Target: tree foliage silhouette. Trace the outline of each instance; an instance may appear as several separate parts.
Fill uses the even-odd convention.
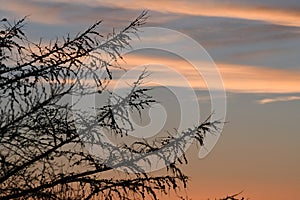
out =
[[[202,146],[205,134],[216,130],[215,122],[206,121],[195,127],[183,132],[179,139],[171,136],[150,144],[145,141],[140,141],[120,147],[107,144],[96,138],[99,128],[105,128],[118,136],[126,136],[128,130],[118,122],[130,123],[126,109],[131,109],[139,111],[154,104],[155,100],[148,93],[150,89],[142,86],[143,80],[148,75],[145,70],[133,84],[131,91],[125,98],[112,94],[113,101],[97,109],[97,117],[86,118],[84,111],[73,118],[73,104],[63,100],[71,95],[81,96],[93,93],[103,93],[109,90],[107,86],[112,78],[113,61],[120,59],[122,49],[129,47],[131,38],[136,36],[147,18],[147,13],[143,12],[126,27],[119,31],[103,36],[99,30],[100,20],[83,32],[73,37],[67,36],[48,43],[41,41],[37,43],[29,40],[23,31],[25,18],[14,23],[10,23],[7,19],[1,19],[0,44],[0,102],[1,106],[0,133],[0,199],[144,199],[148,196],[153,199],[157,199],[159,194],[167,194],[172,190],[176,192],[182,187],[186,188],[188,179],[178,166],[188,162],[185,154],[168,165],[167,170],[160,175],[155,175],[143,172],[135,162],[140,159],[147,159],[144,155],[160,149],[164,153],[159,154],[160,158],[165,161],[171,153],[164,149],[166,144],[177,146],[184,150],[184,141],[188,138],[195,138]],[[85,146],[87,142],[93,145],[102,145],[111,154],[104,161],[89,153]],[[124,159],[121,163],[119,158],[123,156],[122,148],[141,156]],[[120,175],[114,170],[119,167],[124,167],[134,172]],[[84,134],[79,135],[75,127],[79,124]],[[91,79],[97,87],[96,92],[89,83]],[[117,173],[117,176],[111,175],[107,178],[106,172]]]

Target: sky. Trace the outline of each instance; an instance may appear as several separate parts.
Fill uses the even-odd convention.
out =
[[[299,132],[300,112],[300,6],[299,0],[255,0],[251,1],[241,0],[192,0],[186,1],[172,0],[159,1],[133,0],[112,1],[104,0],[76,0],[72,1],[62,0],[43,1],[39,0],[9,0],[1,0],[0,16],[13,20],[19,19],[24,16],[29,16],[24,30],[32,40],[38,40],[41,36],[46,40],[56,39],[70,33],[78,33],[99,19],[103,20],[103,33],[111,31],[113,27],[118,28],[125,26],[145,9],[149,15],[146,26],[166,28],[177,31],[190,37],[204,48],[214,62],[223,80],[227,98],[227,108],[226,123],[219,139],[212,151],[203,160],[197,157],[199,149],[192,147],[188,150],[191,162],[183,169],[191,178],[188,191],[189,196],[193,199],[212,199],[236,193],[243,191],[244,196],[255,200],[270,199],[276,200],[285,199],[300,199],[300,136]],[[185,77],[191,86],[197,93],[202,117],[212,112],[205,78],[198,75],[190,63],[178,56],[165,52],[157,52],[152,49],[126,54],[124,67],[131,68],[138,65],[147,65],[150,72],[161,74],[157,81],[167,80],[167,86],[182,87],[181,82],[167,72],[155,67],[151,69],[152,63],[168,66]],[[162,35],[153,37],[150,42],[173,44],[181,44],[175,37]],[[207,66],[200,58],[195,55],[191,58]],[[191,51],[188,46],[183,45],[184,51]],[[208,67],[201,70],[209,70]]]

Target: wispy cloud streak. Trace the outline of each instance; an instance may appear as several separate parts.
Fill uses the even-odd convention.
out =
[[[269,98],[265,98],[257,101],[257,103],[262,104],[266,104],[276,102],[285,102],[289,101],[300,100],[300,96],[287,96],[283,97]]]

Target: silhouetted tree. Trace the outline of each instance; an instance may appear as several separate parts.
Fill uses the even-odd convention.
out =
[[[140,159],[148,159],[144,156],[159,149],[164,153],[157,155],[164,161],[168,160],[169,150],[164,150],[166,144],[170,146],[174,145],[184,149],[184,141],[188,138],[195,138],[202,145],[205,134],[214,130],[216,126],[208,120],[195,127],[183,132],[179,138],[169,136],[160,141],[155,141],[151,145],[144,141],[140,141],[118,147],[103,142],[96,137],[100,129],[107,129],[117,136],[126,136],[127,130],[121,123],[130,123],[127,108],[139,111],[152,105],[156,101],[147,93],[150,89],[142,86],[143,80],[148,74],[144,71],[133,84],[130,92],[125,98],[110,93],[113,100],[97,109],[97,116],[87,118],[85,112],[79,112],[75,118],[72,111],[74,104],[63,100],[71,95],[83,96],[94,92],[101,94],[108,90],[107,86],[112,77],[112,61],[119,59],[122,49],[129,47],[130,38],[138,34],[139,27],[145,23],[147,16],[145,11],[120,32],[114,32],[106,37],[100,34],[99,30],[100,20],[85,31],[73,37],[68,35],[60,40],[51,41],[48,45],[42,41],[37,43],[29,40],[23,31],[24,19],[12,23],[5,19],[1,19],[0,44],[0,102],[1,106],[0,131],[0,199],[145,199],[147,196],[156,200],[159,193],[167,194],[172,190],[176,192],[181,187],[185,188],[188,178],[178,166],[188,162],[183,151],[183,156],[168,164],[167,170],[160,175],[143,172],[135,162]],[[85,147],[87,143],[94,145],[100,145],[110,152],[110,156],[104,160],[88,152]],[[128,150],[139,155],[132,158],[127,158],[120,162],[114,162],[124,155],[122,149]],[[117,173],[114,169],[120,167],[125,167],[135,173]],[[89,83],[91,79],[97,87],[96,92]],[[76,131],[76,126],[80,126],[81,134]],[[108,172],[116,175],[106,174]]]

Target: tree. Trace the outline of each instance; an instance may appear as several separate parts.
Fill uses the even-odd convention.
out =
[[[188,162],[185,153],[173,162],[168,164],[167,171],[160,175],[154,175],[146,173],[135,164],[137,160],[146,159],[145,154],[161,150],[160,159],[166,163],[171,150],[165,149],[166,144],[171,145],[175,144],[183,149],[186,138],[195,138],[201,146],[205,134],[214,131],[218,122],[211,122],[207,120],[195,127],[189,129],[181,134],[180,139],[170,136],[150,144],[145,141],[139,141],[117,148],[100,140],[95,137],[100,129],[106,128],[118,137],[125,136],[128,130],[121,123],[130,123],[126,110],[129,108],[138,112],[154,104],[155,100],[148,93],[151,88],[145,88],[142,84],[147,75],[145,70],[133,84],[130,92],[125,98],[110,94],[114,100],[101,107],[97,108],[97,117],[86,119],[86,113],[80,112],[75,118],[72,111],[74,104],[62,101],[70,95],[80,96],[94,93],[103,93],[110,90],[106,87],[112,79],[112,70],[114,66],[110,62],[121,58],[121,50],[129,46],[130,38],[135,36],[147,18],[147,13],[143,12],[126,27],[117,33],[113,32],[106,37],[100,34],[99,27],[101,20],[95,23],[85,31],[73,37],[68,35],[60,40],[58,39],[47,44],[41,40],[37,43],[30,41],[23,31],[25,18],[11,24],[7,19],[2,19],[0,35],[0,100],[1,108],[0,131],[0,199],[144,199],[148,196],[156,200],[159,193],[166,194],[171,190],[178,191],[180,187],[186,188],[188,179],[178,166]],[[111,152],[110,157],[103,160],[89,153],[86,149],[86,143],[101,145]],[[105,178],[105,173],[109,172],[116,173],[116,167],[124,167],[130,169],[132,173],[125,173],[120,176]],[[123,148],[140,156],[113,163],[123,156]],[[95,92],[89,83],[91,79],[98,88]],[[84,134],[78,134],[76,127],[78,123]]]

